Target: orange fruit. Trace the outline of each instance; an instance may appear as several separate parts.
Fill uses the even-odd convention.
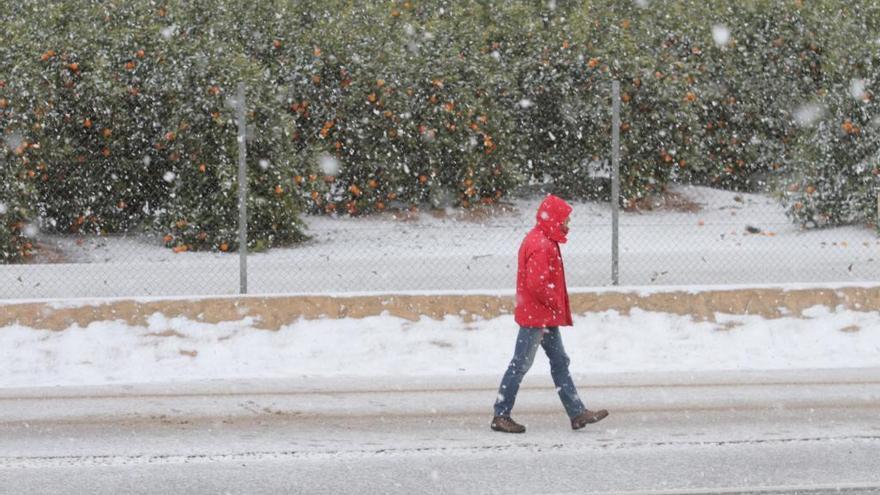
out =
[[[378,181],[375,179],[370,179],[368,182],[368,186],[372,189],[374,189],[378,188]]]
[[[166,243],[168,243],[172,241],[173,240],[173,236],[171,234],[167,234],[163,237],[163,241]]]
[[[92,127],[92,122],[90,118],[85,118],[83,122],[83,127],[87,128],[87,129]]]
[[[125,69],[130,71],[135,69],[136,65],[134,61],[127,61],[125,65]]]
[[[349,187],[349,191],[356,197],[361,195],[362,193],[361,189],[356,185],[355,186],[354,184]]]
[[[177,246],[172,249],[174,253],[180,253],[185,252],[188,250],[188,246],[185,244],[183,245]]]
[[[165,134],[165,140],[169,141],[174,141],[176,137],[175,133],[172,131],[170,131]]]
[[[145,52],[143,49],[139,49],[138,51],[137,49],[136,56],[137,58],[142,59],[145,57]]]
[[[283,193],[283,189],[280,185],[276,185],[274,188],[274,191],[276,195],[280,195]]]
[[[298,175],[294,177],[294,182],[298,185],[302,183],[303,181],[303,177],[299,175]]]
[[[589,68],[596,68],[599,64],[599,59],[597,58],[591,58],[590,60],[589,58],[588,64],[587,64]]]
[[[0,109],[6,109],[8,106],[8,100],[5,98],[0,98]]]
[[[79,71],[79,67],[78,63],[77,63],[73,62],[75,63],[71,63],[67,66],[69,70],[73,72],[77,72]]]
[[[186,227],[187,225],[187,221],[183,219],[179,219],[176,223],[176,227],[180,229],[182,229]]]
[[[224,242],[225,243],[221,243],[219,246],[220,251],[226,252],[229,248],[228,244]]]
[[[120,200],[117,205],[117,206],[119,209],[123,209],[127,206],[125,202]]]
[[[108,147],[104,147],[101,152],[101,154],[105,157],[109,157],[111,153],[110,149]]]
[[[206,165],[203,163],[199,165],[198,169],[201,173],[205,173],[206,171]]]
[[[104,128],[102,132],[102,135],[106,138],[110,138],[112,135],[112,130],[109,128]]]

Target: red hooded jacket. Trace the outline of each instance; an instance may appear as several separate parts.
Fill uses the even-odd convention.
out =
[[[538,223],[525,237],[519,250],[516,295],[515,321],[522,327],[539,327],[572,326],[572,319],[559,243],[565,243],[568,230],[564,223],[573,209],[563,200],[553,195],[548,195],[539,207],[536,218]]]

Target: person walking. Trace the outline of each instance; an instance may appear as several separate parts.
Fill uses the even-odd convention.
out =
[[[570,420],[572,429],[577,430],[588,424],[597,422],[608,416],[607,410],[593,411],[586,409],[578,394],[569,371],[570,360],[564,349],[559,326],[572,326],[572,319],[559,244],[567,241],[569,219],[572,209],[565,201],[555,195],[548,195],[541,204],[536,215],[536,226],[526,235],[519,249],[516,292],[515,322],[520,326],[513,357],[502,379],[494,407],[494,415],[491,425],[491,430],[509,433],[524,433],[526,428],[512,419],[511,414],[521,381],[533,363],[538,346],[542,346],[550,362],[551,374],[559,396]]]

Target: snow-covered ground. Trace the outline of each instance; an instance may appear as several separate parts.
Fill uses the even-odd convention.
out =
[[[157,313],[150,317],[146,326],[131,326],[120,321],[97,321],[84,328],[74,326],[60,332],[34,329],[15,325],[0,328],[0,388],[7,387],[179,381],[209,379],[335,377],[463,377],[500,375],[512,354],[517,327],[511,315],[466,323],[456,316],[439,321],[424,317],[414,322],[386,315],[355,319],[300,320],[275,332],[253,328],[251,319],[213,324]],[[802,317],[767,319],[757,316],[716,314],[716,322],[696,322],[691,317],[635,310],[626,316],[613,311],[576,315],[574,327],[564,329],[564,340],[575,373],[607,373],[641,371],[739,370],[876,367],[880,353],[880,311],[833,310],[818,306],[807,310]],[[548,372],[547,359],[537,359],[535,368],[539,374]]]
[[[880,241],[871,229],[856,226],[806,232],[790,222],[776,199],[765,195],[735,193],[699,187],[682,187],[673,191],[684,198],[685,207],[622,214],[620,222],[620,281],[622,285],[737,284],[874,281],[880,279]],[[457,212],[423,213],[414,219],[401,219],[386,215],[363,218],[308,217],[306,221],[313,240],[300,246],[250,255],[248,262],[249,293],[328,293],[367,291],[503,289],[513,287],[516,251],[523,236],[532,225],[539,198],[514,200],[512,211],[490,215]],[[198,253],[172,253],[157,239],[129,236],[85,237],[41,236],[41,241],[61,263],[0,266],[0,298],[20,298],[232,294],[239,291],[239,260],[236,254]],[[607,204],[575,202],[569,243],[563,247],[569,287],[602,287],[611,283],[611,214]]]

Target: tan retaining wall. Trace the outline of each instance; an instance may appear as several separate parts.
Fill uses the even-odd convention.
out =
[[[469,321],[476,317],[487,319],[512,312],[514,303],[513,296],[468,295],[384,295],[380,296],[255,296],[157,300],[153,301],[111,300],[73,307],[50,302],[0,303],[0,327],[16,324],[39,329],[62,330],[76,324],[83,327],[94,321],[123,320],[132,325],[144,325],[151,315],[158,312],[168,317],[179,316],[206,322],[237,321],[249,316],[255,318],[254,327],[270,330],[276,330],[299,319],[363,317],[387,313],[411,320],[424,316],[440,319],[447,315],[458,315]],[[803,310],[818,305],[834,308],[841,307],[858,311],[880,311],[880,286],[827,289],[791,289],[773,288],[690,291],[666,291],[643,294],[633,291],[604,291],[593,293],[578,293],[570,295],[574,314],[612,310],[627,314],[632,308],[692,316],[698,320],[714,320],[715,313],[760,315],[771,319],[787,315],[800,316]]]

